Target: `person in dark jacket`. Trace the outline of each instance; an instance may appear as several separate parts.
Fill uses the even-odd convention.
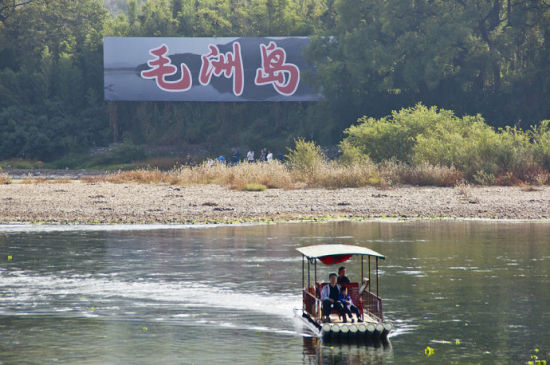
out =
[[[321,291],[321,297],[323,313],[324,318],[324,322],[330,322],[330,315],[335,308],[343,318],[343,322],[347,322],[344,311],[343,304],[339,300],[340,288],[337,284],[337,276],[334,272],[329,275],[329,284],[324,286]]]
[[[346,267],[342,266],[338,269],[338,276],[337,283],[340,284],[346,284],[350,283],[350,281],[348,277],[346,275]]]

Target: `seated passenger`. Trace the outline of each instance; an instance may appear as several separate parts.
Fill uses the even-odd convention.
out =
[[[361,318],[360,313],[358,309],[353,303],[350,296],[347,293],[347,288],[345,287],[341,287],[339,297],[339,301],[343,304],[344,312],[345,312],[344,317],[344,322],[346,322],[345,318],[345,314],[349,315],[350,319],[353,324],[354,320],[352,316],[352,312],[356,314],[358,319],[358,322],[364,322]]]
[[[330,322],[330,315],[333,309],[336,309],[343,318],[343,322],[347,322],[344,312],[343,304],[339,300],[340,289],[337,283],[337,276],[334,272],[329,275],[329,284],[324,286],[321,291],[321,297],[323,313],[324,318],[323,322]]]
[[[350,283],[350,281],[348,277],[346,275],[346,267],[342,266],[338,269],[338,278],[337,283],[340,284],[346,284]]]

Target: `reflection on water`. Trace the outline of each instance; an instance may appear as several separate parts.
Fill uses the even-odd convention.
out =
[[[197,364],[238,362],[242,364],[298,364],[463,363],[525,363],[536,353],[539,359],[550,360],[550,341],[548,327],[550,323],[550,224],[467,222],[354,223],[339,222],[323,224],[287,224],[256,226],[229,226],[213,228],[152,227],[96,226],[92,227],[42,226],[36,227],[0,226],[0,364],[23,363],[174,363]],[[343,343],[324,344],[307,332],[293,315],[293,308],[300,307],[301,261],[295,247],[321,243],[339,243],[363,245],[385,254],[387,259],[381,262],[381,291],[386,319],[394,323],[390,344],[365,346]],[[345,264],[352,279],[357,279],[361,261],[353,259]],[[320,279],[336,268],[318,265]],[[429,345],[435,353],[428,358],[423,351]]]
[[[303,337],[304,359],[304,364],[326,365],[331,364],[359,365],[367,363],[376,364],[393,359],[391,342],[364,344],[340,342],[328,344],[324,345],[318,337]]]

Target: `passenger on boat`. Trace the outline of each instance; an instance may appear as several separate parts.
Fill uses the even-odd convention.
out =
[[[329,275],[329,284],[324,286],[321,291],[321,296],[323,312],[323,316],[325,317],[324,322],[330,322],[330,315],[333,309],[336,309],[343,318],[343,322],[347,322],[344,312],[343,304],[339,300],[340,288],[337,284],[337,276],[334,272]]]
[[[346,275],[346,267],[342,266],[338,269],[338,278],[337,283],[340,284],[346,284],[350,283],[350,281],[348,277]]]
[[[352,312],[356,314],[358,321],[359,322],[363,322],[358,309],[353,303],[350,296],[347,293],[347,288],[345,287],[341,287],[340,289],[339,300],[343,305],[344,311],[345,312],[344,317],[345,319],[345,314],[347,314],[350,318],[353,324],[354,320],[352,316]]]

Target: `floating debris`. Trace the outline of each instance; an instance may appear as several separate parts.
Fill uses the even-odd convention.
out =
[[[429,346],[428,345],[425,349],[425,353],[428,357],[433,355],[435,351],[434,349]]]

